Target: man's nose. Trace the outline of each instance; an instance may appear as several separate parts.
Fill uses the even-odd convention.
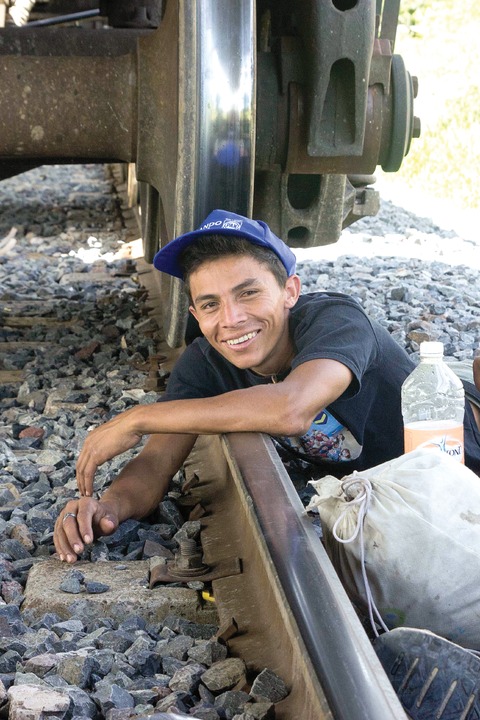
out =
[[[231,300],[223,303],[221,309],[221,314],[222,324],[229,327],[237,325],[245,319],[245,313],[241,305],[241,304]]]

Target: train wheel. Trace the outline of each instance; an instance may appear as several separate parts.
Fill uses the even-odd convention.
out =
[[[216,0],[200,0],[195,3],[182,0],[178,4],[178,144],[173,234],[167,230],[169,223],[164,220],[169,208],[160,194],[149,183],[140,185],[140,190],[146,259],[151,261],[158,246],[163,246],[174,237],[195,227],[216,207],[251,216],[253,200],[255,125],[256,47],[255,0],[231,0],[227,3],[220,3]],[[169,346],[177,347],[184,343],[188,306],[181,281],[161,273],[161,291],[164,308],[164,329]]]

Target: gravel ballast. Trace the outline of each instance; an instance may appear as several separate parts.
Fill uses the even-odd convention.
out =
[[[72,595],[72,616],[66,619],[49,612],[41,618],[21,608],[29,569],[53,553],[53,526],[60,509],[76,494],[75,459],[89,429],[135,404],[156,402],[156,392],[144,390],[149,356],[155,353],[157,337],[144,310],[145,293],[127,265],[124,250],[127,238],[112,185],[101,166],[62,166],[38,169],[0,183],[0,373],[25,373],[0,387],[0,705],[10,702],[10,717],[27,717],[29,705],[43,698],[50,717],[122,718],[175,709],[207,720],[265,718],[285,689],[278,677],[256,679],[249,694],[236,689],[246,672],[214,638],[216,628],[170,616],[155,625],[135,616],[121,620],[109,617],[92,618],[78,599],[89,593],[100,596],[107,590],[72,568],[58,592]],[[305,292],[328,290],[350,294],[414,356],[422,340],[441,340],[449,357],[468,362],[480,344],[480,269],[446,261],[448,247],[475,248],[474,242],[386,201],[378,217],[363,220],[345,231],[339,246],[315,250],[315,259],[305,260],[299,251],[299,272]],[[147,559],[149,543],[160,541],[166,551],[175,551],[183,526],[173,501],[183,479],[180,473],[154,524],[129,520],[112,536],[96,543],[84,554],[83,560],[121,562]],[[100,468],[95,489],[100,492],[138,448]],[[385,256],[383,252],[416,245],[430,258]],[[272,687],[272,697],[264,697],[265,687]],[[382,252],[368,253],[382,242]]]

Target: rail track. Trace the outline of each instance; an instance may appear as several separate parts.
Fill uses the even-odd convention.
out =
[[[186,517],[200,519],[204,567],[194,574],[194,579],[206,581],[215,600],[222,640],[227,643],[231,655],[242,658],[251,674],[269,668],[280,676],[289,688],[289,695],[274,706],[276,720],[316,720],[331,718],[342,720],[383,720],[404,718],[405,714],[336,575],[287,473],[268,437],[252,434],[236,434],[224,437],[202,438],[197,443],[186,465],[184,491],[178,502]],[[180,350],[173,350],[159,340],[150,367],[145,372],[145,388],[160,390],[166,373]],[[156,272],[141,259],[137,259],[134,269],[129,259],[129,271],[134,270],[149,295],[150,315],[161,325],[161,290],[157,283]],[[171,577],[171,566],[161,565],[150,572],[150,585],[160,596],[166,580],[189,583],[193,575],[180,571]],[[135,212],[128,208],[126,179],[117,165],[113,171],[126,213],[123,217],[135,236]],[[11,301],[11,316],[5,323],[18,328],[32,323],[32,318],[22,314],[29,304]],[[17,341],[0,345],[0,352],[28,350],[39,342]],[[0,375],[1,382],[22,383],[23,370],[4,371]],[[47,324],[52,321],[43,316],[39,321]]]

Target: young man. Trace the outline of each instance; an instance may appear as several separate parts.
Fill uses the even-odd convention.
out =
[[[172,476],[181,467],[199,434],[253,431],[268,433],[296,454],[315,462],[326,472],[341,476],[379,464],[403,453],[403,431],[400,402],[400,387],[415,365],[384,329],[371,320],[351,297],[332,293],[300,294],[300,281],[295,272],[295,255],[264,223],[216,209],[197,230],[178,237],[159,252],[154,260],[155,268],[183,279],[190,298],[190,309],[204,335],[188,346],[172,372],[165,395],[158,404],[132,408],[89,434],[77,462],[77,481],[82,499],[69,502],[55,526],[55,545],[61,559],[72,562],[95,535],[111,533],[123,519],[148,515],[160,501]],[[151,436],[140,454],[128,464],[98,502],[91,498],[96,467],[132,447],[146,434]],[[465,430],[467,464],[480,473],[480,436],[470,405],[466,403]]]

